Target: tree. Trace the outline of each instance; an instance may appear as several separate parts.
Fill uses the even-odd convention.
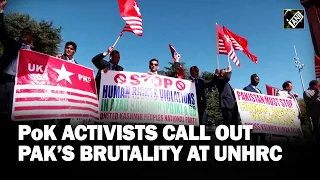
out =
[[[29,27],[33,32],[33,42],[31,45],[33,50],[46,54],[51,55],[56,55],[59,49],[59,45],[62,41],[61,36],[61,32],[62,28],[60,27],[57,28],[53,27],[53,21],[49,22],[42,20],[38,22],[34,19],[33,19],[27,14],[14,13],[10,13],[5,15],[4,19],[7,32],[10,37],[18,41],[20,37],[20,31],[24,28]],[[0,46],[0,55],[2,55],[3,49],[2,43]]]
[[[186,62],[182,62],[180,63],[184,71],[184,79],[189,79],[189,71],[186,66],[185,63]],[[174,62],[170,61],[169,64],[169,66],[164,67],[166,71],[172,71],[172,69]]]
[[[207,108],[207,114],[208,120],[213,122],[215,125],[219,125],[222,124],[223,120],[221,112],[219,106],[219,94],[216,88],[208,88],[210,89],[206,89]],[[205,71],[206,72],[202,72],[200,76],[203,80],[208,81],[212,80],[213,76],[214,78],[214,73],[209,72]]]
[[[300,116],[301,124],[308,125],[309,121],[309,119],[307,115],[306,109],[306,105],[304,100],[303,98],[299,98],[298,100],[298,104],[301,112],[301,118]]]
[[[305,137],[310,136],[312,133],[312,127],[309,117],[307,115],[306,109],[306,105],[304,100],[303,98],[299,98],[298,100],[298,104],[301,112],[300,120],[301,122],[301,126],[303,133]]]

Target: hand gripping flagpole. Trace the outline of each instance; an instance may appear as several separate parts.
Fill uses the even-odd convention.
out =
[[[124,32],[121,32],[115,42],[112,47],[114,48],[118,42],[121,37],[122,37],[123,33]]]

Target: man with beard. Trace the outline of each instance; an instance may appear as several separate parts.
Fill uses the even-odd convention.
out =
[[[257,87],[260,81],[260,79],[258,75],[256,74],[252,74],[250,79],[251,81],[251,83],[247,86],[243,88],[243,90],[251,92],[256,93],[262,94],[261,90]],[[258,145],[258,144],[262,145],[266,145],[266,134],[262,133],[253,133],[252,136],[252,142],[254,145]],[[260,139],[260,143],[258,143],[259,137]]]

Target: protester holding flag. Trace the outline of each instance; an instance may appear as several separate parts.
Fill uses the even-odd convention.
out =
[[[119,65],[118,66],[120,59],[120,52],[116,50],[115,51],[113,47],[109,47],[109,49],[105,52],[99,54],[94,57],[93,56],[92,62],[99,71],[98,72],[95,79],[96,83],[97,90],[99,91],[100,89],[101,71],[101,70],[105,70],[103,71],[106,72],[109,70],[119,71],[123,71],[123,67]],[[109,61],[104,60],[104,59],[107,55],[111,55],[109,57]]]
[[[224,124],[225,125],[230,127],[230,125],[236,125],[239,117],[237,105],[235,101],[235,97],[233,89],[229,83],[230,79],[231,81],[232,70],[231,66],[228,66],[228,69],[220,69],[222,70],[216,69],[214,77],[214,82],[217,86],[219,93],[219,105],[222,113]]]
[[[169,44],[169,48],[171,53],[171,57],[172,57],[174,63],[179,62],[180,57],[181,57],[179,53],[176,50],[171,44]],[[183,68],[181,64],[180,64],[176,67],[174,68],[177,68],[177,71],[174,72],[177,72],[176,77],[180,79],[184,79],[185,77],[185,73]]]
[[[260,81],[260,79],[258,75],[256,74],[252,74],[250,78],[251,83],[247,86],[243,88],[243,90],[251,92],[256,93],[262,94],[261,90],[257,87]],[[252,133],[252,142],[254,145],[258,145],[258,144],[262,145],[266,145],[267,144],[266,139],[266,134],[262,133]],[[260,143],[258,143],[258,139],[260,138]]]
[[[320,145],[320,101],[320,85],[318,81],[317,80],[313,80],[309,82],[309,87],[306,91],[305,90],[303,95],[304,99],[306,105],[307,115],[312,121],[314,134],[317,142]]]
[[[1,113],[6,112],[8,107],[9,116],[10,114],[11,116],[13,98],[13,94],[15,81],[15,77],[17,72],[17,59],[18,53],[20,49],[31,49],[31,43],[33,38],[31,29],[27,28],[23,28],[21,31],[21,37],[19,42],[9,37],[5,28],[4,21],[4,9],[7,3],[7,0],[0,0],[0,35],[1,33],[0,40],[2,43],[4,48],[4,52],[2,58],[1,56],[0,65],[0,109]]]
[[[296,104],[297,108],[298,106],[299,113],[298,117],[300,118],[301,114],[301,111],[299,105],[297,101],[298,96],[299,97],[297,93],[293,93],[293,95],[291,92],[293,88],[292,83],[291,81],[285,81],[282,85],[283,90],[279,90],[277,93],[277,96],[286,97],[292,99],[293,99]]]
[[[177,77],[178,71],[179,66],[180,68],[179,58],[180,60],[180,56],[181,55],[177,56],[176,61],[172,66],[172,70],[166,71],[160,70],[159,72],[159,61],[156,59],[151,59],[149,62],[149,71],[146,73],[151,74],[155,74],[164,76],[173,77]]]
[[[199,69],[197,66],[194,66],[190,67],[190,74],[189,79],[193,82],[195,83],[197,100],[198,113],[200,124],[201,125],[205,125],[207,124],[206,113],[207,103],[206,94],[205,90],[208,88],[211,88],[215,86],[215,84],[214,77],[211,81],[207,82],[199,77]]]

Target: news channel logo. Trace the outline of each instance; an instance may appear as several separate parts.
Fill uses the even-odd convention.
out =
[[[284,28],[287,29],[304,29],[304,10],[297,10],[289,9],[285,9],[284,12]]]

